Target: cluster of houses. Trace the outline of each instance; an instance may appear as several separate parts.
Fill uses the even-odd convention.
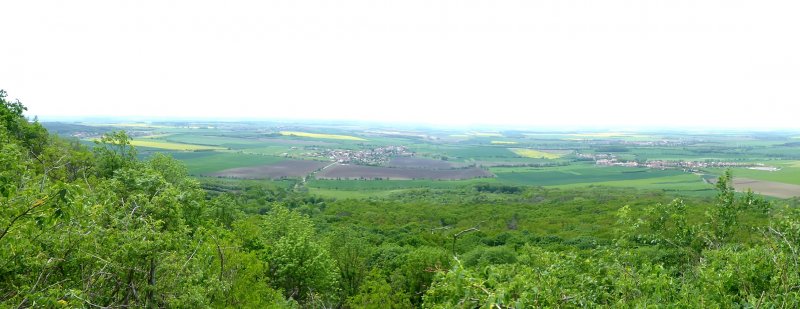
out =
[[[348,164],[371,165],[382,165],[389,161],[392,157],[403,156],[412,156],[415,154],[404,146],[386,146],[377,148],[359,150],[337,149],[326,149],[314,154],[315,157],[324,157],[338,163]]]
[[[580,153],[576,152],[575,154],[578,158],[596,160],[616,160],[616,156],[612,154],[606,153]]]
[[[103,131],[77,131],[71,133],[70,136],[79,139],[101,138]],[[141,130],[125,130],[127,135],[132,138],[153,135],[153,131]]]
[[[78,139],[82,139],[95,138],[99,136],[100,135],[96,132],[91,132],[81,131],[77,131],[79,132],[75,132],[71,133],[71,136]]]
[[[767,166],[761,163],[740,162],[720,161],[679,161],[657,160],[649,160],[645,162],[629,161],[621,161],[614,158],[607,158],[605,159],[598,159],[595,161],[596,165],[605,166],[641,167],[656,169],[681,169],[688,172],[697,172],[703,168],[720,168],[735,167],[774,171],[779,169]]]
[[[659,140],[657,141],[622,141],[619,143],[623,145],[634,146],[678,146],[685,145],[686,142],[675,140]]]

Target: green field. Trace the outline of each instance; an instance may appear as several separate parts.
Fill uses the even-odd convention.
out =
[[[444,155],[458,158],[462,160],[473,159],[486,159],[509,158],[516,158],[518,155],[503,147],[496,147],[488,146],[482,147],[469,146],[461,148],[441,149]]]
[[[558,154],[532,149],[514,148],[510,150],[523,157],[530,158],[556,159],[557,159],[563,156]]]
[[[588,185],[595,186],[619,187],[634,188],[646,190],[662,190],[680,195],[703,196],[712,196],[715,192],[713,186],[703,181],[700,176],[691,174],[679,174],[679,175],[627,180],[600,181],[589,184],[585,183],[576,183],[563,185],[553,186],[559,188],[577,188],[584,187]]]
[[[498,181],[521,185],[544,186],[558,186],[572,184],[579,184],[598,183],[616,181],[626,181],[647,179],[681,175],[685,173],[674,170],[663,170],[646,169],[642,168],[636,169],[621,167],[602,167],[591,165],[573,165],[573,166],[549,168],[493,168],[491,169],[497,176]]]
[[[203,145],[219,146],[234,149],[238,149],[256,146],[263,143],[253,139],[237,137],[220,136],[200,134],[187,134],[176,134],[165,137],[165,140],[173,142],[194,144]]]
[[[285,155],[299,155],[305,152],[304,150],[300,149],[293,149],[289,146],[281,145],[272,145],[270,146],[264,146],[252,148],[244,148],[240,150],[243,152],[253,154],[258,154],[278,156]]]
[[[192,175],[204,175],[231,168],[242,167],[265,165],[283,160],[283,158],[271,156],[248,154],[229,152],[195,152],[191,153],[172,153],[173,157],[184,162]]]
[[[492,183],[514,185],[568,188],[583,187],[589,185],[600,186],[621,187],[682,192],[692,195],[708,193],[714,188],[703,181],[700,176],[672,170],[663,171],[661,170],[633,169],[618,167],[600,167],[588,165],[575,166],[544,168],[528,168],[524,167],[506,168],[491,168],[498,178],[455,181],[414,180],[391,180],[375,181],[353,180],[317,180],[309,181],[308,186],[312,192],[325,196],[337,197],[344,196],[384,196],[390,193],[395,193],[403,190],[424,188],[433,189],[455,189],[482,183]]]
[[[223,147],[200,145],[192,144],[176,143],[156,140],[142,139],[137,140],[132,140],[131,143],[134,146],[160,149],[169,150],[190,151],[207,150],[222,150],[227,149]]]
[[[777,171],[767,171],[742,168],[736,168],[732,169],[735,175],[739,177],[760,180],[779,182],[793,184],[800,184],[800,161],[773,161],[766,163],[768,165],[782,168]],[[707,169],[708,172],[718,175],[725,171],[719,168],[717,169]]]

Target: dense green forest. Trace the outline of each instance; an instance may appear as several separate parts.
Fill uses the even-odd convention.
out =
[[[185,165],[161,153],[141,161],[125,132],[108,133],[92,147],[51,135],[41,125],[24,117],[25,107],[0,92],[0,308],[46,307],[96,307],[395,308],[662,307],[770,307],[793,308],[800,306],[800,269],[797,251],[800,244],[800,215],[793,201],[766,201],[751,193],[735,193],[728,172],[717,181],[717,196],[677,199],[661,191],[598,187],[566,189],[484,184],[445,189],[417,189],[379,198],[330,200],[274,183],[199,180],[189,177]]]

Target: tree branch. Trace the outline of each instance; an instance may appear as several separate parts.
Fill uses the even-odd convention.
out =
[[[453,235],[452,252],[452,253],[455,257],[456,253],[456,242],[459,237],[464,234],[475,231],[479,231],[478,227],[485,222],[487,221],[485,220],[484,220],[472,227],[461,231]]]
[[[28,214],[38,207],[45,204],[45,200],[43,199],[38,199],[34,204],[22,213],[14,217],[10,222],[4,229],[2,233],[0,233],[0,240],[1,240],[6,236],[8,232],[18,219]]]

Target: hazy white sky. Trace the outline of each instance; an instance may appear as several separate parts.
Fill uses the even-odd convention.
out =
[[[512,124],[538,126],[608,125],[619,126],[800,127],[800,1],[741,0],[596,0],[451,1],[413,0],[122,1],[26,1],[6,0],[0,3],[0,87],[29,106],[30,116],[114,116],[246,118],[302,118],[407,121],[448,124]]]

